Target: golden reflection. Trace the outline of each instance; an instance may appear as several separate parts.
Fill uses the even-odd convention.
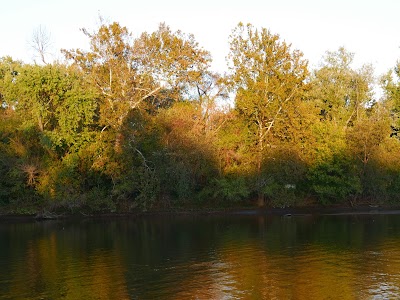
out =
[[[77,265],[76,263],[76,259],[70,257],[66,263],[66,265],[71,266],[68,270],[66,276],[66,291],[65,299],[129,299],[129,294],[126,288],[124,276],[124,269],[115,253],[101,251],[97,251],[89,257],[85,263]]]
[[[254,241],[253,243],[239,244],[241,243],[228,245],[220,251],[220,260],[232,266],[228,271],[229,272],[233,282],[232,287],[234,291],[240,291],[241,299],[287,299],[287,291],[281,287],[280,279],[276,271],[277,269],[277,259],[274,259],[260,248],[258,243]],[[254,256],[259,258],[254,261]]]
[[[400,239],[395,236],[380,237],[380,231],[372,239],[367,230],[359,230],[357,223],[351,223],[352,234],[339,235],[337,228],[333,227],[334,239],[325,239],[332,234],[325,223],[324,231],[318,231],[319,237],[308,242],[300,241],[288,233],[305,229],[287,220],[274,224],[259,220],[254,223],[255,232],[249,227],[230,227],[214,240],[212,245],[198,243],[199,248],[194,247],[179,249],[181,255],[172,256],[176,259],[165,259],[166,248],[160,248],[161,243],[151,239],[145,243],[120,244],[123,239],[115,239],[109,244],[100,243],[90,246],[81,240],[88,238],[84,233],[77,241],[73,233],[67,236],[54,231],[27,242],[23,246],[11,243],[11,248],[19,248],[16,257],[22,256],[10,268],[10,283],[6,292],[19,298],[40,297],[52,299],[129,299],[133,297],[140,299],[320,299],[368,299],[377,296],[387,299],[398,299],[400,288]],[[355,239],[354,232],[361,233],[361,237]],[[146,251],[134,251],[146,245]],[[269,231],[273,226],[277,231]]]
[[[83,299],[130,299],[125,280],[125,270],[116,252],[96,251],[92,254],[78,259],[79,253],[76,253],[76,249],[72,249],[57,239],[56,233],[51,233],[50,235],[28,243],[25,259],[19,261],[10,275],[12,284],[9,289],[10,295],[26,295],[23,297],[29,297],[43,294],[44,298]]]
[[[400,262],[397,254],[392,253],[397,259],[396,268],[389,268],[385,271],[388,278],[397,278],[395,282],[382,282],[379,278],[372,276],[379,268],[371,266],[366,269],[361,265],[356,265],[363,259],[359,255],[349,251],[343,251],[340,256],[334,249],[325,248],[317,245],[311,245],[292,255],[269,253],[256,242],[246,244],[232,243],[218,250],[218,262],[209,263],[204,265],[204,271],[186,278],[180,283],[186,288],[175,295],[174,299],[275,299],[362,299],[367,298],[374,294],[380,294],[386,289],[400,286],[399,277],[395,275],[400,273]],[[389,255],[386,259],[391,259]]]
[[[400,249],[400,241],[397,239],[388,239],[379,248],[364,252],[362,256],[360,256],[358,263],[361,266],[358,270],[358,274],[359,282],[363,283],[362,289],[371,294],[380,295],[386,299],[391,299],[398,298],[400,289],[400,255],[398,249]]]
[[[293,295],[295,299],[309,299],[311,295],[313,299],[356,299],[354,285],[357,278],[351,265],[353,258],[351,254],[345,252],[341,255],[326,248],[313,245],[304,251],[304,255],[297,256],[295,261],[293,261],[295,267],[289,280],[293,283],[291,287]]]

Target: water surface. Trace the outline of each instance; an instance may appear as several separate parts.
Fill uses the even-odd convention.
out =
[[[272,216],[205,216],[145,217],[132,219],[96,220],[91,219],[36,222],[0,222],[0,299],[389,299],[400,298],[400,215],[294,216],[290,217]]]

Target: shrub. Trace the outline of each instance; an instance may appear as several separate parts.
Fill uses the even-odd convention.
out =
[[[321,203],[325,205],[351,198],[356,196],[362,191],[362,187],[360,179],[356,174],[355,169],[352,163],[344,158],[335,155],[331,160],[321,162],[310,168],[307,177],[312,191],[318,198]]]
[[[217,198],[221,198],[224,200],[232,202],[238,202],[245,198],[249,196],[250,190],[246,181],[244,177],[237,177],[229,176],[215,180],[216,186],[216,191],[214,195]]]

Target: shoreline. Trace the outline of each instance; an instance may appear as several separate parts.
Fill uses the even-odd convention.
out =
[[[358,206],[354,207],[346,206],[310,206],[298,207],[276,208],[269,207],[263,208],[254,207],[248,208],[227,208],[183,209],[159,210],[154,210],[143,212],[95,212],[88,214],[82,212],[72,213],[63,213],[59,214],[47,212],[40,214],[0,214],[0,221],[35,221],[74,219],[94,219],[129,218],[149,217],[166,216],[255,216],[317,216],[330,215],[334,216],[349,215],[383,215],[387,214],[394,215],[400,215],[400,206],[384,206]]]

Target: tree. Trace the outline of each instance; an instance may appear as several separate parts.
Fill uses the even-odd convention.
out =
[[[365,166],[376,143],[381,143],[381,129],[372,116],[374,102],[372,89],[373,83],[372,68],[366,64],[359,69],[353,69],[354,54],[341,47],[337,51],[327,52],[319,69],[315,70],[311,77],[310,88],[307,95],[309,104],[314,107],[316,117],[310,129],[314,143],[310,145],[310,153],[313,158],[310,162],[308,174],[308,180],[312,192],[320,198],[322,202],[331,202],[339,199],[358,195],[362,190],[363,167],[359,168],[360,162]]]
[[[389,72],[381,78],[381,85],[385,93],[384,98],[386,105],[392,113],[392,131],[391,135],[396,137],[400,139],[400,79],[400,62],[398,62],[395,68]]]
[[[0,88],[3,99],[4,115],[4,125],[13,126],[11,130],[4,126],[0,126],[0,137],[3,130],[5,135],[3,148],[5,149],[6,157],[10,157],[5,165],[13,177],[9,177],[8,182],[13,184],[12,190],[30,190],[44,198],[62,198],[61,189],[69,190],[68,196],[77,195],[84,190],[77,188],[86,180],[81,177],[91,174],[82,167],[78,170],[79,164],[83,165],[82,150],[92,144],[98,135],[99,129],[97,122],[98,102],[97,94],[83,79],[80,73],[75,68],[57,64],[37,65],[14,65],[10,63],[4,72],[4,76],[0,82]],[[62,176],[65,180],[61,183]]]
[[[256,164],[259,186],[259,197],[258,204],[263,205],[262,185],[261,170],[264,152],[267,146],[271,144],[271,134],[278,118],[284,115],[289,106],[293,106],[305,89],[305,81],[308,74],[307,63],[302,57],[302,53],[296,50],[292,51],[287,43],[280,41],[279,36],[273,34],[268,30],[264,28],[260,30],[256,29],[250,24],[244,26],[241,22],[234,30],[230,38],[230,52],[228,57],[230,61],[231,81],[232,88],[236,91],[235,102],[235,108],[246,121],[250,133],[253,137],[253,143],[257,150]]]
[[[372,108],[370,114],[364,114],[352,127],[348,129],[346,136],[348,148],[363,165],[363,173],[365,173],[366,167],[371,158],[374,156],[379,146],[390,134],[390,127],[388,123],[389,119],[389,116],[382,106],[378,104]]]
[[[373,71],[371,66],[365,65],[358,70],[352,68],[354,54],[341,47],[336,52],[327,51],[321,67],[315,71],[311,80],[311,84],[312,88],[310,93],[311,99],[313,99],[320,110],[321,119],[332,121],[334,125],[345,129],[361,116],[362,112],[365,108],[373,103],[373,95],[372,91],[373,77]]]
[[[95,129],[95,117],[98,107],[96,95],[94,91],[82,81],[80,74],[75,69],[55,64],[45,66],[31,65],[27,65],[20,67],[16,76],[8,78],[6,83],[8,93],[7,97],[9,102],[15,109],[16,113],[23,117],[26,127],[32,126],[37,129],[45,136],[51,139],[54,147],[58,147],[65,150],[83,141],[89,139],[88,135],[90,131]]]
[[[210,130],[212,121],[212,113],[215,108],[216,101],[226,99],[227,95],[222,78],[219,74],[214,73],[209,70],[211,61],[211,54],[198,45],[193,34],[185,34],[180,31],[172,32],[170,28],[165,24],[161,23],[157,31],[150,33],[144,32],[134,43],[134,52],[141,62],[142,71],[152,77],[158,85],[163,87],[159,92],[151,97],[152,100],[158,102],[157,107],[165,107],[179,101],[190,101],[196,103],[202,112],[202,118],[205,124],[205,129]]]
[[[157,153],[171,153],[182,156],[160,141],[153,141],[158,135],[157,115],[166,115],[166,108],[172,109],[175,102],[185,102],[196,114],[196,123],[205,128],[203,116],[203,106],[210,110],[211,105],[206,105],[219,95],[216,88],[218,80],[208,69],[211,58],[209,53],[198,46],[193,35],[186,35],[181,32],[172,32],[165,24],[161,24],[158,30],[152,33],[143,33],[138,39],[133,39],[127,28],[115,22],[110,24],[102,24],[95,32],[83,31],[90,41],[90,51],[84,51],[77,49],[63,52],[81,71],[87,80],[95,86],[101,99],[99,115],[102,128],[100,136],[103,143],[103,160],[97,165],[112,178],[114,185],[113,193],[120,199],[131,199],[134,203],[149,207],[157,195],[158,181],[165,182],[164,176],[154,177],[159,170],[167,169],[172,170],[173,161],[168,165],[169,159],[162,160],[158,159]],[[183,174],[190,173],[189,160],[177,159],[176,169]],[[189,121],[194,115],[188,114]],[[179,182],[186,183],[183,177]]]
[[[85,29],[81,30],[90,40],[90,51],[83,51],[79,49],[67,51],[63,50],[66,58],[72,60],[91,80],[103,96],[104,100],[101,106],[102,121],[106,127],[110,126],[116,129],[120,128],[129,111],[137,108],[148,109],[152,106],[156,109],[171,101],[178,101],[190,98],[198,83],[206,73],[211,59],[208,52],[200,48],[192,35],[187,36],[180,32],[173,33],[165,24],[161,24],[157,31],[151,34],[143,33],[138,39],[133,40],[127,28],[115,22],[108,25],[102,24],[96,32],[92,33]]]
[[[49,49],[50,49],[52,43],[51,39],[51,35],[47,29],[41,25],[40,26],[36,28],[33,32],[32,37],[30,43],[31,48],[33,49],[35,53],[35,57],[38,56],[43,64],[47,64],[46,57],[49,53]]]
[[[210,74],[209,69],[211,61],[211,57],[210,53],[199,46],[193,34],[185,34],[180,31],[174,32],[165,24],[161,23],[157,31],[150,34],[145,32],[134,42],[134,50],[136,54],[140,59],[144,69],[158,84],[163,85],[169,89],[172,93],[171,95],[177,100],[188,99],[198,99],[201,95],[199,84],[208,79],[206,76]]]
[[[109,25],[102,24],[97,32],[91,33],[86,29],[82,29],[83,33],[90,39],[90,51],[83,51],[79,49],[71,50],[62,50],[66,57],[72,61],[74,65],[77,65],[86,76],[88,81],[92,83],[102,97],[100,108],[100,121],[105,128],[110,127],[116,129],[120,128],[129,110],[138,106],[147,97],[157,90],[152,82],[151,78],[141,77],[132,51],[131,36],[126,27],[123,27],[115,22]]]

